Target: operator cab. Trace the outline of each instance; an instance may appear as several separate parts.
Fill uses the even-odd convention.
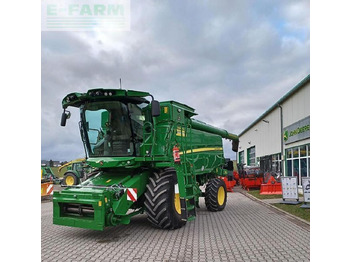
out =
[[[152,95],[146,92],[118,89],[93,89],[85,93],[73,93],[69,94],[63,99],[62,104],[64,110],[61,119],[61,126],[66,126],[66,120],[70,118],[71,113],[65,109],[70,106],[80,108],[80,114],[81,118],[80,125],[81,136],[86,150],[89,157],[111,157],[134,156],[140,156],[140,147],[144,139],[143,135],[144,123],[146,119],[154,126],[154,118],[160,116],[160,105],[158,101],[154,99]],[[144,97],[148,96],[152,98],[151,103]],[[144,108],[149,104],[151,104],[150,110]]]
[[[139,151],[140,145],[143,139],[143,123],[145,119],[140,106],[132,103],[124,103],[120,101],[104,101],[100,102],[94,102],[85,104],[82,109],[82,126],[86,136],[86,145],[90,157],[111,156],[128,156],[139,155]]]

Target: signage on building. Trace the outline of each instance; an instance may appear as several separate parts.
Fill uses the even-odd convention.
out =
[[[310,137],[310,117],[307,117],[295,123],[284,128],[283,131],[283,139],[285,144],[289,144],[300,140],[305,139]]]
[[[303,177],[302,180],[303,193],[304,197],[304,202],[310,202],[310,177]]]
[[[298,194],[298,186],[297,177],[295,176],[293,177],[281,177],[282,189],[282,196],[283,200],[286,199],[293,199],[297,200],[299,199]]]

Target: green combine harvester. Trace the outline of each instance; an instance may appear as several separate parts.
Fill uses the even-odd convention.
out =
[[[60,192],[53,192],[53,224],[99,230],[121,224],[129,224],[132,216],[145,212],[150,222],[157,227],[165,229],[174,229],[182,227],[188,221],[194,220],[196,215],[196,207],[199,207],[199,197],[205,197],[205,205],[209,211],[221,211],[226,207],[227,193],[225,183],[217,176],[225,176],[232,167],[232,160],[228,164],[224,159],[222,138],[232,140],[232,150],[238,152],[238,136],[193,119],[196,114],[194,109],[188,106],[174,101],[158,102],[147,92],[117,89],[93,89],[85,93],[70,93],[62,101],[63,110],[61,125],[64,126],[71,113],[66,109],[70,106],[79,108],[81,121],[79,123],[80,131],[87,157],[86,163],[94,169],[94,173],[85,181],[78,185],[69,186]],[[206,185],[205,192],[200,191],[202,185]]]

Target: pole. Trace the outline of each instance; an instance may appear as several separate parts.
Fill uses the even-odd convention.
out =
[[[278,105],[280,109],[280,120],[281,128],[280,126],[281,130],[281,159],[281,173],[283,177],[284,175],[284,166],[283,149],[284,148],[283,145],[284,141],[283,132],[283,110],[281,105],[279,103]]]

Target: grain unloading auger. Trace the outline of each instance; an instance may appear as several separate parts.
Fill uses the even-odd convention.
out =
[[[101,230],[109,226],[129,223],[132,216],[145,212],[153,225],[166,229],[176,229],[195,218],[200,196],[205,198],[206,208],[211,211],[220,211],[225,208],[227,196],[225,184],[218,176],[223,176],[228,172],[224,168],[225,160],[223,154],[222,138],[232,140],[232,150],[237,151],[238,145],[238,136],[191,118],[196,114],[193,108],[175,101],[157,102],[150,93],[118,89],[94,89],[84,93],[70,93],[61,101],[64,109],[60,125],[64,126],[71,113],[65,109],[70,106],[79,108],[81,120],[79,124],[82,139],[87,155],[87,164],[98,170],[90,178],[79,185],[69,186],[60,192],[54,192],[53,201],[54,209],[53,224]],[[199,188],[206,184],[205,193]],[[145,98],[151,96],[151,103]]]

